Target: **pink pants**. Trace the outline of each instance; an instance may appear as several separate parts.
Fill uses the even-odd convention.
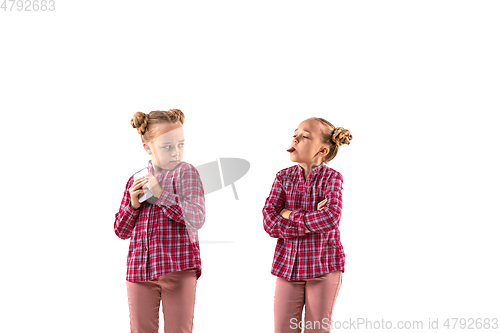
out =
[[[164,333],[192,333],[195,298],[195,294],[197,281],[196,276],[196,268],[189,269],[165,274],[154,280],[141,282],[131,282],[127,281],[127,290],[130,314],[131,333],[158,333],[159,325],[159,315],[160,301],[162,302],[164,319]]]
[[[276,283],[274,303],[274,317],[275,333],[300,333],[303,327],[305,332],[316,333],[330,332],[330,327],[333,308],[342,282],[342,271],[338,270],[320,276],[312,279],[296,281],[290,281],[277,277]],[[302,322],[302,311],[305,304],[305,317]]]

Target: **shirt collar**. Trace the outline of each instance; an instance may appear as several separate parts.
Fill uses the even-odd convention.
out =
[[[311,172],[309,176],[314,176],[320,172],[324,167],[324,163],[321,163],[321,164],[311,169]],[[298,165],[297,163],[297,168],[298,172],[302,173],[303,170],[299,163]]]
[[[171,170],[163,169],[160,168],[159,174],[160,173],[164,171],[172,171],[176,169],[182,164],[185,162],[181,161],[181,162],[177,164],[175,168]],[[148,172],[152,174],[153,174],[153,168],[151,160],[149,160],[148,163]]]

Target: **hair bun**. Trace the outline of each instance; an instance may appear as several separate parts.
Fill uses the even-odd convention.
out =
[[[185,117],[184,113],[179,109],[169,109],[168,112],[172,113],[177,121],[181,123],[182,124],[184,123]]]
[[[148,114],[146,114],[142,112],[136,112],[131,120],[131,124],[133,128],[137,128],[138,132],[140,135],[144,135],[144,134],[146,130],[149,118]]]
[[[338,146],[345,144],[349,145],[350,144],[350,140],[352,140],[352,136],[350,132],[346,129],[341,127],[336,127],[333,132],[332,135],[332,141]]]

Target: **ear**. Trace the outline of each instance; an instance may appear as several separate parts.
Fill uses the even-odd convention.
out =
[[[145,143],[144,142],[143,147],[148,154],[151,155],[152,153],[150,148],[148,144],[149,143]]]

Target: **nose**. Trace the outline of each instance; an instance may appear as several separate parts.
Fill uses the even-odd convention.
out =
[[[174,157],[179,156],[180,149],[178,149],[180,148],[176,146],[172,151],[172,156]]]

